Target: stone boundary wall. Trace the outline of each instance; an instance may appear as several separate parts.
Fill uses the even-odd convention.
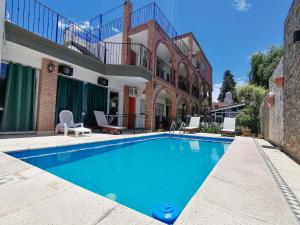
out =
[[[269,91],[275,94],[275,105],[269,108],[269,139],[270,141],[278,146],[282,147],[283,145],[283,103],[284,105],[283,96],[283,88],[280,88],[275,85],[275,79],[278,77],[283,76],[283,61],[281,60],[269,81]]]
[[[294,32],[300,29],[300,0],[294,0],[290,9],[289,14],[285,22],[284,40],[284,44],[285,52],[283,61],[284,81],[284,91],[283,95],[284,101],[284,108],[283,112],[284,120],[284,134],[283,138],[284,148],[287,153],[299,162],[300,162],[300,42],[294,42]]]

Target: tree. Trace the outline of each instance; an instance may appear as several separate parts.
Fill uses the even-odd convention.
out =
[[[269,86],[269,79],[272,75],[283,55],[284,51],[282,47],[272,47],[266,52],[260,52],[255,54],[251,56],[251,69],[249,74],[249,78],[250,84],[253,84],[257,86],[261,86],[268,90]]]
[[[257,134],[259,133],[259,113],[260,107],[267,93],[267,90],[262,87],[257,86],[253,85],[243,85],[245,86],[241,86],[238,90],[238,97],[239,101],[245,102],[246,106],[246,110],[242,111],[243,115],[245,118],[250,117],[250,122],[248,125],[252,132],[252,133]]]
[[[236,87],[236,83],[234,79],[234,75],[232,74],[230,70],[226,70],[224,74],[223,82],[221,87],[220,89],[220,93],[218,97],[218,101],[221,102],[223,102],[225,98],[225,96],[227,92],[231,92],[232,93],[233,101],[236,102],[237,100]]]

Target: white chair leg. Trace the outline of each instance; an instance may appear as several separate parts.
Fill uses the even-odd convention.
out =
[[[75,131],[75,137],[78,138],[79,132]]]

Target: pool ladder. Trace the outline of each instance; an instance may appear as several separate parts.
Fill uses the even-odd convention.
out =
[[[186,125],[183,121],[180,126],[179,131],[180,133],[184,133],[185,131],[185,129]]]
[[[176,129],[176,125],[175,121],[173,121],[170,127],[170,132],[171,132],[175,133]]]

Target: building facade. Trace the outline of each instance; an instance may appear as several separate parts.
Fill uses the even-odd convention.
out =
[[[150,130],[163,129],[169,129],[171,121],[181,122],[191,115],[198,115],[210,109],[211,103],[212,81],[212,68],[210,64],[193,33],[179,35],[159,8],[157,4],[153,3],[134,11],[131,1],[126,1],[120,6],[122,13],[114,20],[104,23],[104,16],[100,14],[90,21],[90,28],[83,28],[35,0],[20,1],[14,0],[7,0],[5,14],[5,35],[3,40],[0,82],[0,132],[53,132],[55,125],[58,121],[58,113],[62,110],[67,109],[73,112],[75,120],[83,122],[90,127],[95,127],[94,110],[105,111],[111,124]]]

